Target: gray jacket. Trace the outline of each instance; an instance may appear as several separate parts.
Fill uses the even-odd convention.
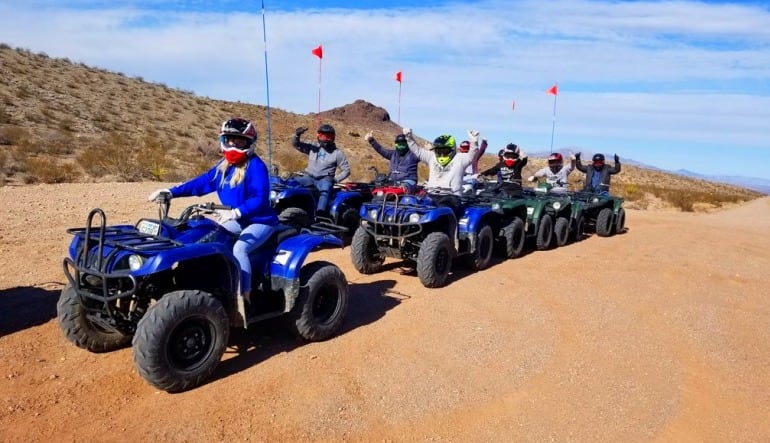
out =
[[[291,141],[292,147],[303,153],[308,155],[308,164],[304,171],[308,175],[316,179],[328,177],[333,178],[335,182],[339,182],[347,178],[350,174],[350,167],[345,155],[340,149],[336,147],[330,152],[322,148],[317,144],[311,143],[301,142],[298,136],[294,135]],[[340,167],[340,173],[335,176],[337,167]]]

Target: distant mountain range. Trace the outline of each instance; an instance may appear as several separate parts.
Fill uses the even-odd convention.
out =
[[[674,170],[667,170],[650,165],[624,157],[621,160],[622,164],[676,174],[691,178],[700,179],[718,183],[724,183],[749,189],[769,195],[770,195],[770,180],[761,178],[753,177],[718,175],[712,175],[702,174],[684,169]],[[528,153],[531,158],[547,158],[551,153],[543,151]],[[582,149],[581,158],[585,164],[587,159],[589,162],[594,153]],[[571,147],[559,151],[566,157],[568,154],[575,152],[581,152],[581,148]],[[606,159],[611,162],[612,157]]]

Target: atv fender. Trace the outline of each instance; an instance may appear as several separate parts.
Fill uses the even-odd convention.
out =
[[[234,263],[238,263],[232,252],[232,246],[216,243],[200,243],[198,244],[191,244],[180,247],[167,250],[162,254],[158,254],[152,257],[139,269],[132,274],[138,277],[146,275],[150,275],[173,267],[177,263],[203,257],[219,255],[224,257],[227,262]]]

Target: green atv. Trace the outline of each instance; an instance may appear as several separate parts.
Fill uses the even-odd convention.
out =
[[[580,223],[581,207],[576,207],[573,211],[572,200],[568,194],[550,192],[552,185],[546,182],[541,182],[533,189],[524,189],[523,194],[526,199],[527,213],[526,234],[527,238],[533,240],[537,250],[545,250],[553,247],[564,246],[572,239],[577,239],[581,238],[577,234],[583,227]]]
[[[490,205],[492,210],[497,216],[492,218],[494,221],[493,226],[497,233],[495,237],[495,252],[499,257],[509,259],[518,258],[523,254],[526,236],[527,206],[527,200],[520,191],[514,192],[509,192],[501,189],[497,183],[485,183],[483,189],[476,194],[476,199]]]
[[[621,233],[625,232],[625,210],[623,206],[624,199],[607,193],[598,193],[583,191],[576,191],[571,193],[571,197],[574,203],[584,206],[582,211],[585,222],[586,232],[594,232],[601,237],[608,237],[617,233]]]

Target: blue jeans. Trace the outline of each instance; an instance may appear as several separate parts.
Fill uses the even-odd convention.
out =
[[[239,223],[234,220],[230,220],[222,225],[229,231],[240,235],[233,248],[233,253],[239,264],[241,275],[240,292],[243,294],[251,291],[252,269],[249,254],[260,247],[272,234],[275,228],[271,225],[259,224],[252,224],[243,229]]]
[[[331,190],[334,184],[334,179],[331,177],[325,177],[317,179],[309,175],[304,175],[296,178],[297,182],[304,186],[309,186],[314,185],[320,192],[316,210],[317,212],[326,211],[329,201]]]

